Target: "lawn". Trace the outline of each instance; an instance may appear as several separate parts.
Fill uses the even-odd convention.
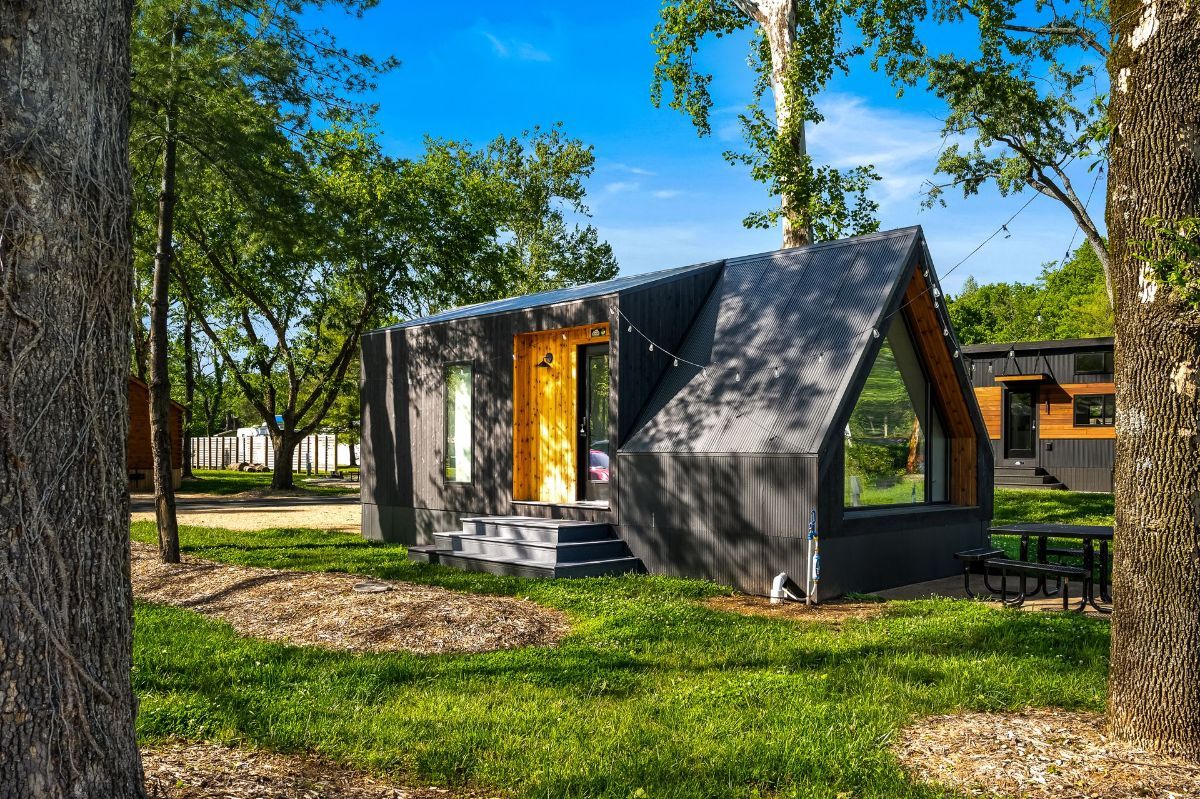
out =
[[[997,525],[1032,521],[1046,523],[1109,525],[1113,523],[1113,494],[1056,491],[1050,490],[996,489],[993,523]],[[1014,536],[995,535],[991,537],[993,545],[1006,551],[1007,557],[1019,558],[1019,539]],[[1066,539],[1050,539],[1050,546],[1078,547],[1080,542]]]
[[[229,495],[255,489],[266,489],[270,487],[272,476],[271,472],[240,472],[228,470],[208,470],[198,469],[194,471],[195,479],[183,481],[176,494],[200,494]],[[358,486],[343,486],[314,484],[301,473],[296,473],[294,480],[297,489],[317,495],[333,495],[354,494],[359,492]]]
[[[137,604],[134,684],[140,698],[139,731],[146,742],[169,736],[257,745],[280,751],[309,751],[416,784],[476,785],[517,797],[936,797],[948,794],[907,782],[887,747],[907,721],[930,713],[1046,706],[1102,711],[1109,641],[1107,622],[1074,615],[1029,613],[951,600],[891,603],[885,617],[828,625],[740,616],[708,609],[700,601],[726,589],[700,581],[645,577],[537,581],[465,573],[406,561],[403,547],[367,543],[354,535],[298,530],[243,532],[184,527],[183,550],[208,559],[259,566],[346,571],[472,591],[526,597],[569,613],[574,630],[559,646],[465,656],[353,655],[239,639],[227,626],[183,609]],[[154,541],[153,524],[135,523],[134,538]]]

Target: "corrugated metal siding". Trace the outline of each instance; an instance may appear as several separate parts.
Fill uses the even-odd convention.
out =
[[[816,457],[806,456],[667,454],[622,453],[621,522],[618,533],[652,572],[712,579],[752,593],[765,594],[776,571],[804,563],[804,549],[809,515],[818,490]]]
[[[831,405],[842,401],[840,393],[873,345],[868,328],[877,323],[919,241],[920,229],[910,229],[729,261],[681,349],[681,357],[698,364],[719,364],[706,372],[683,364],[667,373],[642,415],[636,432],[622,447],[629,452],[815,453],[823,439]]]
[[[1018,353],[1015,358],[1009,359],[1006,353],[977,353],[970,356],[975,369],[971,379],[973,387],[989,387],[999,385],[994,378],[998,375],[1028,374],[1045,373],[1051,375],[1055,382],[1062,384],[1079,383],[1110,382],[1114,379],[1112,373],[1090,374],[1075,374],[1074,353],[1112,348],[1091,346],[1074,350],[1055,350],[1042,353]]]
[[[1052,439],[1043,441],[1041,449],[1041,465],[1071,490],[1080,491],[1109,492],[1113,491],[1112,476],[1115,454],[1115,441],[1111,439]],[[1046,443],[1052,443],[1051,449],[1046,449]]]

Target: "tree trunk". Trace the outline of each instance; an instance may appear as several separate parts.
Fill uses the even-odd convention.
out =
[[[153,273],[150,328],[150,417],[156,516],[160,558],[164,563],[178,563],[180,559],[178,528],[171,461],[170,387],[168,365],[169,342],[167,321],[169,306],[170,269],[173,256],[173,226],[176,196],[177,120],[173,104],[165,110],[161,186],[158,210],[157,243]],[[177,21],[172,33],[172,61],[182,33]]]
[[[1200,393],[1196,371],[1200,366],[1200,315],[1167,286],[1157,283],[1135,253],[1167,257],[1161,238],[1145,221],[1155,216],[1174,221],[1200,214],[1200,6],[1189,0],[1121,0],[1112,7],[1117,42],[1110,59],[1112,142],[1107,216],[1116,300],[1116,382],[1118,415],[1115,473],[1114,603],[1108,713],[1111,732],[1119,738],[1146,747],[1200,760],[1200,480]]]
[[[130,681],[132,609],[126,462],[131,296],[129,133],[129,43],[132,3],[107,0],[0,0],[0,293],[0,531],[0,798],[145,797],[134,727],[135,702]]]
[[[184,315],[183,337],[185,388],[185,398],[183,414],[182,459],[182,478],[194,479],[192,468],[192,436],[193,408],[195,392],[195,355],[193,345],[193,320],[190,312],[185,306]]]
[[[274,463],[271,487],[274,490],[294,489],[294,477],[293,460],[297,446],[301,440],[292,431],[284,430],[272,434],[272,442],[274,449]]]
[[[786,87],[786,77],[795,40],[796,21],[794,0],[762,0],[759,6],[762,14],[761,25],[767,37],[771,56],[773,97],[779,136],[788,138],[790,147],[800,156],[806,155],[804,120],[794,120],[792,106]],[[781,199],[783,248],[812,244],[812,233],[808,210],[794,207],[794,198],[785,191]]]
[[[141,292],[135,288],[133,295],[133,323],[132,328],[133,350],[133,366],[134,372],[141,381],[147,382],[147,369],[149,342],[142,318],[143,307],[140,301]],[[134,279],[136,284],[137,274],[135,269]]]

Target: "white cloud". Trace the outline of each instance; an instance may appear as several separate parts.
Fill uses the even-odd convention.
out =
[[[607,193],[613,194],[614,193],[631,192],[639,190],[641,186],[640,182],[632,181],[613,181],[604,185],[603,190]]]
[[[513,58],[524,61],[547,62],[552,60],[551,56],[546,52],[538,48],[528,41],[512,38],[502,38],[487,30],[479,30],[480,34],[488,40],[495,55],[501,59]]]
[[[674,189],[665,189],[661,190],[652,191],[652,196],[657,199],[664,200],[676,198],[682,194],[681,191]]]
[[[639,176],[653,176],[657,173],[647,169],[622,163],[610,163],[611,168],[615,169]]]

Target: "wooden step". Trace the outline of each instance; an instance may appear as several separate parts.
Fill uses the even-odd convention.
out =
[[[552,564],[515,559],[499,559],[483,557],[476,555],[438,553],[439,563],[466,571],[486,572],[498,575],[537,578],[574,578],[608,576],[630,573],[640,573],[645,570],[638,558],[629,557],[564,564]]]
[[[607,538],[582,541],[546,541],[496,535],[454,532],[434,534],[437,550],[459,554],[486,556],[501,559],[514,559],[553,564],[562,564],[625,557],[630,554],[624,542],[614,537],[609,533]]]

